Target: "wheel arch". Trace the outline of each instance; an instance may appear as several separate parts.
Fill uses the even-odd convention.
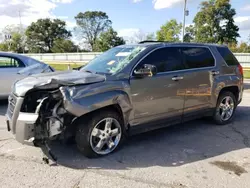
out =
[[[93,114],[98,113],[104,111],[112,111],[118,113],[121,117],[124,124],[124,119],[123,112],[119,104],[110,104],[112,105],[105,106],[94,110],[80,116],[76,118],[76,120],[84,118],[87,118]]]
[[[72,123],[73,124],[78,120],[80,119],[88,116],[99,111],[106,110],[111,110],[116,112],[120,115],[121,115],[123,123],[126,129],[128,129],[128,124],[130,117],[130,116],[132,109],[132,105],[130,99],[128,95],[125,91],[110,91],[108,92],[100,93],[95,95],[87,96],[89,97],[77,98],[71,97],[65,93],[64,98],[64,107],[68,113],[72,114],[76,117],[75,118]]]
[[[236,101],[238,101],[239,97],[239,91],[240,93],[238,86],[229,86],[222,88],[220,91],[218,96],[219,96],[224,92],[228,91],[234,94]]]

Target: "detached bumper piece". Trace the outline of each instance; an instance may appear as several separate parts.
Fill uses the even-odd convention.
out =
[[[34,146],[35,134],[35,129],[34,131],[35,124],[38,118],[38,114],[26,113],[24,113],[20,112],[16,123],[16,132],[15,136],[17,141],[23,144],[27,145]]]
[[[10,132],[11,131],[10,124],[9,120],[6,120],[7,128],[8,132]]]

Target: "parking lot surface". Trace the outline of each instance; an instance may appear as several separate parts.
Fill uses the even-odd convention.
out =
[[[51,146],[58,159],[58,165],[50,165],[44,164],[42,160],[43,154],[40,148],[36,148],[22,145],[15,141],[12,135],[7,131],[4,116],[7,105],[7,101],[2,101],[0,105],[0,188],[11,187],[70,187],[74,188],[83,187],[138,187],[142,188],[147,187],[182,188],[203,188],[207,187],[216,188],[250,188],[250,127],[250,82],[245,84],[246,89],[243,100],[236,112],[235,119],[231,124],[224,126],[216,126],[210,121],[202,119],[179,125],[131,137],[127,141],[121,149],[113,154],[103,158],[95,159],[87,159],[79,153],[74,145],[68,146],[56,142]]]

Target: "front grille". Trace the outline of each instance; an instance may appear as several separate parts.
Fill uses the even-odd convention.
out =
[[[16,96],[14,94],[10,94],[9,99],[9,101],[7,113],[10,118],[12,118],[16,104],[17,100]]]

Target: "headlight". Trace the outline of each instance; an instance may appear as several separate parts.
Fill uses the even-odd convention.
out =
[[[11,91],[14,92],[15,88],[15,86],[16,82],[14,82],[11,87]]]
[[[75,87],[68,87],[68,89],[70,96],[73,96],[75,92]]]
[[[20,80],[16,80],[12,85],[11,88],[11,92],[15,94],[16,92],[16,83]]]

